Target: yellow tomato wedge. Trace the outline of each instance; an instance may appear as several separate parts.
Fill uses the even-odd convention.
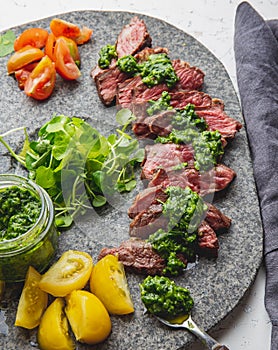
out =
[[[119,262],[117,257],[113,255],[107,255],[97,262],[93,269],[92,274],[90,280],[90,286],[91,292],[95,294],[103,303],[107,309],[111,314],[127,314],[132,313],[134,309],[130,294],[126,277],[123,265],[121,262]]]
[[[65,296],[74,290],[81,289],[85,286],[89,279],[92,271],[93,264],[92,257],[87,253],[73,250],[69,250],[62,254],[58,261],[52,265],[48,271],[43,275],[41,280],[39,286],[42,290],[56,297],[63,297]]]
[[[109,336],[112,327],[110,317],[107,311],[101,301],[96,296],[89,292],[84,290],[75,290],[66,297],[66,306],[65,311],[72,330],[78,342],[90,344],[96,344],[104,341]]]
[[[39,288],[39,282],[41,278],[40,273],[35,270],[31,265],[27,272],[25,282],[19,302],[16,315],[15,326],[23,327],[28,329],[32,329],[38,326],[40,322],[42,316],[47,306],[48,299],[48,295],[43,291]]]
[[[75,344],[73,340],[69,334],[69,327],[68,322],[66,316],[64,312],[64,308],[65,304],[63,298],[57,298],[52,302],[46,310],[41,320],[38,331],[38,343],[41,350],[75,350]]]

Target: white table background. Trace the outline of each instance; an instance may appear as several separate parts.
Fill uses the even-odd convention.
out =
[[[0,31],[35,20],[74,10],[106,10],[127,11],[141,13],[161,19],[183,30],[194,37],[207,47],[225,66],[237,91],[233,46],[234,22],[236,7],[242,1],[236,0],[151,0],[145,1],[119,0],[99,1],[89,0],[12,0],[0,0]],[[271,325],[264,306],[265,271],[263,265],[259,271],[253,286],[248,291],[237,307],[219,325],[212,335],[228,346],[230,350],[265,350],[270,349]],[[265,19],[278,18],[278,0],[249,0],[254,7]],[[189,350],[202,350],[203,346],[196,342]]]

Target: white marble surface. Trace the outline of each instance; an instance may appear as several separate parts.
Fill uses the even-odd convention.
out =
[[[11,27],[53,15],[74,10],[121,10],[141,13],[162,19],[189,33],[211,50],[225,66],[237,91],[233,45],[234,18],[237,5],[242,1],[236,0],[150,0],[146,1],[118,0],[99,1],[87,0],[41,0],[0,0],[0,32]],[[270,341],[271,327],[269,319],[264,307],[265,270],[262,266],[252,287],[236,308],[218,327],[218,329],[212,334],[228,346],[230,350],[265,350],[270,349]],[[278,18],[278,0],[251,0],[250,2],[261,15],[267,19]],[[196,342],[189,350],[200,350],[204,347]]]

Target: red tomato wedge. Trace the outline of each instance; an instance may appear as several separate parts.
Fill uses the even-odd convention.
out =
[[[44,51],[47,56],[53,61],[54,61],[54,49],[56,41],[56,38],[53,33],[50,33],[47,38]]]
[[[69,48],[66,41],[63,37],[58,37],[56,41],[55,49],[54,50],[55,64],[56,70],[64,79],[69,80],[74,80],[78,78],[81,74],[72,56]]]
[[[81,32],[79,36],[74,39],[77,45],[81,45],[85,43],[90,40],[91,36],[92,36],[93,30],[85,26],[81,28]]]
[[[55,65],[46,54],[41,60],[35,68],[31,73],[25,82],[24,91],[27,95],[35,99],[39,100],[43,100],[49,97],[54,89],[56,78],[56,74]]]
[[[13,73],[17,70],[21,68],[22,68],[30,63],[40,60],[44,55],[43,51],[37,48],[28,45],[17,51],[12,55],[8,61],[7,66],[7,70],[9,74]]]
[[[25,83],[27,80],[29,76],[35,67],[37,66],[38,62],[34,62],[36,63],[31,63],[16,71],[15,72],[15,77],[18,83],[19,88],[22,90],[24,89]]]
[[[64,36],[73,39],[77,37],[81,34],[80,28],[76,25],[72,23],[58,18],[55,18],[51,20],[50,24],[50,28],[55,37]]]
[[[24,31],[23,31],[21,35],[18,36],[14,43],[14,50],[17,51],[26,46],[29,45],[40,49],[44,47],[48,36],[48,31],[42,28],[31,28]]]

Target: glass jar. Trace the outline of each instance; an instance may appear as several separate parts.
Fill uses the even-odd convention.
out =
[[[0,191],[5,188],[15,186],[21,189],[26,189],[38,198],[41,206],[39,215],[34,225],[26,232],[13,239],[0,240],[0,280],[8,282],[19,282],[24,280],[30,264],[40,273],[44,271],[49,265],[56,251],[58,243],[58,232],[56,229],[54,221],[54,211],[53,204],[49,196],[44,189],[39,186],[32,181],[21,176],[8,174],[0,174]]]

